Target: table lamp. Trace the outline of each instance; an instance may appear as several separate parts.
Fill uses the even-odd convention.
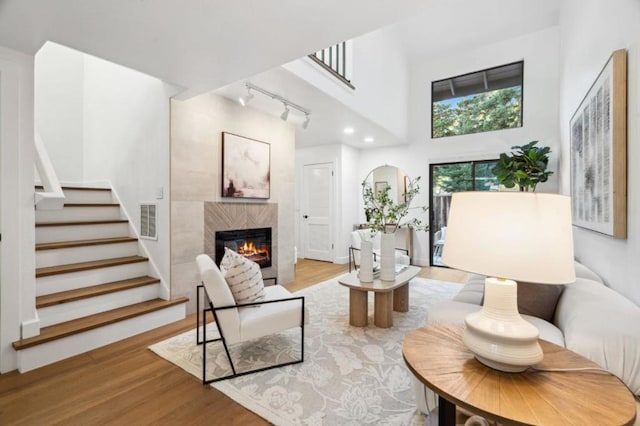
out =
[[[442,259],[447,266],[487,276],[485,283],[483,306],[480,311],[470,314],[465,318],[464,343],[481,363],[498,370],[509,372],[520,372],[541,361],[543,356],[538,340],[539,330],[520,316],[517,306],[517,281],[545,284],[566,284],[575,282],[570,197],[555,194],[520,192],[462,192],[453,194],[448,220]]]

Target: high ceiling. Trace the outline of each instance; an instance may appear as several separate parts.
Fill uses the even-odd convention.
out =
[[[418,0],[371,1],[367,0],[333,0],[311,1],[289,0],[269,1],[257,0],[0,0],[0,45],[33,55],[47,40],[52,41],[151,75],[186,89],[181,97],[188,97],[215,89],[242,78],[264,71],[312,52],[426,10],[430,1]]]
[[[409,63],[417,63],[435,57],[458,53],[483,45],[515,37],[557,25],[560,0],[485,0],[481,2],[466,0],[428,1],[428,10],[383,28],[386,34],[397,39]],[[282,95],[308,109],[313,111],[311,125],[305,130],[300,127],[304,117],[292,115],[289,119],[296,127],[296,143],[298,147],[340,143],[363,149],[367,149],[408,143],[402,136],[391,133],[382,125],[370,120],[282,68],[278,67],[247,78],[239,80],[216,91],[216,93],[234,100],[246,94],[245,81],[250,81],[271,91]],[[249,106],[277,116],[282,112],[282,104],[257,96]],[[359,136],[342,133],[345,126],[359,129]],[[369,144],[363,141],[363,135],[369,135],[375,138],[375,143]]]
[[[326,0],[318,1],[282,0],[275,2],[259,0],[0,0],[0,45],[33,55],[48,40],[88,53],[154,76],[185,89],[179,97],[186,98],[215,89],[222,95],[235,99],[242,93],[244,81],[250,80],[287,97],[314,112],[311,125],[306,132],[296,125],[298,147],[330,143],[343,143],[362,148],[406,143],[402,135],[392,134],[382,125],[371,121],[278,66],[317,50],[386,26],[385,32],[398,39],[410,64],[438,55],[443,55],[531,32],[557,24],[560,0],[390,0],[382,1],[360,0]],[[345,126],[355,126],[376,139],[376,144],[363,144],[362,139],[342,133]],[[279,116],[283,106],[276,103],[256,101],[251,106]],[[297,123],[293,113],[290,121]]]

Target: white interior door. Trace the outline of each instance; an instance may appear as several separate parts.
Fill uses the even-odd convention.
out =
[[[303,166],[303,183],[301,200],[302,226],[302,242],[304,250],[304,258],[325,261],[333,261],[332,225],[333,199],[333,163],[323,163],[321,164],[311,164]]]

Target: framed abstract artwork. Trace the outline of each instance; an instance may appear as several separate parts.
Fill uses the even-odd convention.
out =
[[[231,198],[270,199],[270,144],[268,143],[226,132],[222,132],[222,197]]]
[[[627,76],[627,50],[616,50],[611,56],[580,104],[570,121],[571,181],[572,212],[574,225],[608,235],[618,239],[626,239],[627,230],[626,209],[627,180],[626,176],[627,162],[626,156]]]

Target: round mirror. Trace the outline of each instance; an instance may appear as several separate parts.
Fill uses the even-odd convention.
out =
[[[409,202],[406,196],[410,179],[402,170],[394,166],[384,165],[376,168],[370,172],[363,182],[363,184],[369,184],[375,193],[379,193],[389,187],[389,197],[397,204]]]

